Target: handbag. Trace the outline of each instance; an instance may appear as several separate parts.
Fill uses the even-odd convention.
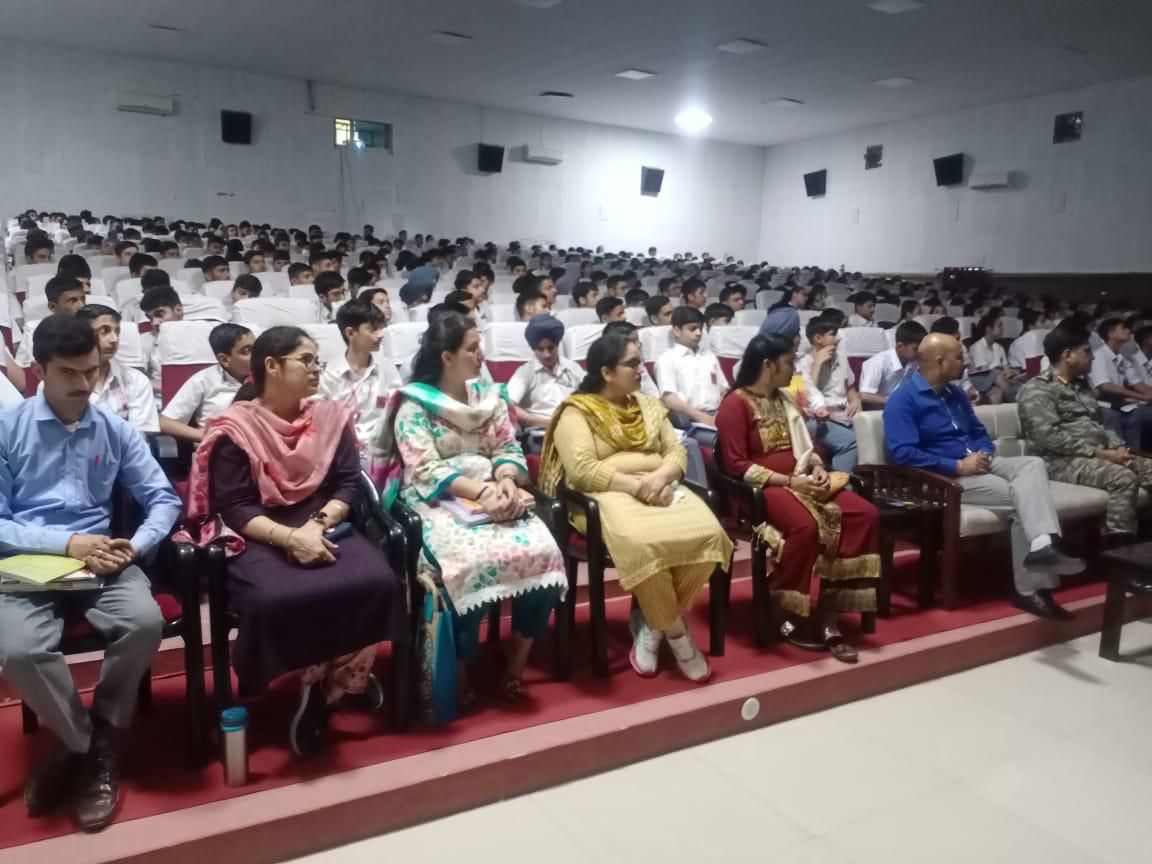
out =
[[[418,645],[418,655],[420,659],[420,710],[424,722],[431,726],[439,726],[453,722],[457,715],[456,649],[452,621],[451,603],[442,586],[425,590]]]

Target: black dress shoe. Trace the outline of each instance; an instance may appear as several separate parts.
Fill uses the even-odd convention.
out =
[[[84,832],[98,832],[107,827],[115,816],[120,803],[119,784],[119,762],[109,731],[98,727],[94,733],[90,750],[84,758],[84,767],[76,787],[74,805],[78,825]]]
[[[33,772],[26,782],[24,792],[24,799],[29,816],[35,818],[47,815],[67,802],[72,796],[84,763],[84,757],[60,746]]]
[[[1030,570],[1058,576],[1069,576],[1081,574],[1086,568],[1085,562],[1081,559],[1069,557],[1057,550],[1053,543],[1040,550],[1028,553],[1023,562],[1024,567]]]
[[[1025,595],[1015,594],[1012,599],[1012,603],[1015,607],[1038,617],[1053,620],[1068,620],[1074,618],[1073,614],[1059,605],[1051,596],[1050,592],[1044,589],[1040,589],[1031,595]]]
[[[1132,576],[1127,577],[1127,591],[1134,595],[1147,595],[1152,594],[1152,582],[1140,577]]]

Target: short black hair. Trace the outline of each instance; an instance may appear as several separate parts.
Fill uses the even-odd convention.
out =
[[[912,345],[913,344],[918,345],[927,335],[927,330],[922,324],[914,320],[901,322],[895,329],[895,340],[896,344]]]
[[[473,271],[465,269],[458,272],[455,277],[454,282],[454,288],[457,290],[465,290],[467,287],[475,277]]]
[[[35,234],[29,234],[25,242],[25,256],[30,257],[40,249],[46,249],[54,253],[55,246],[52,240],[42,232]]]
[[[248,292],[249,298],[255,298],[261,296],[263,288],[263,283],[253,274],[242,274],[236,278],[233,284],[233,290],[238,288]]]
[[[720,303],[724,303],[734,295],[739,295],[745,298],[747,297],[747,290],[745,286],[739,283],[728,283],[721,291],[719,297]]]
[[[838,331],[840,328],[840,321],[830,316],[826,316],[822,313],[813,317],[807,322],[805,329],[805,334],[810,343],[815,337]]]
[[[315,250],[310,253],[308,262],[310,269],[313,264],[326,260],[338,260],[340,256],[335,252],[331,252],[324,250]]]
[[[264,252],[260,249],[254,249],[256,248],[250,250],[243,255],[243,260],[246,265],[250,265],[252,259],[257,256],[264,257]]]
[[[171,286],[171,278],[168,272],[158,268],[154,268],[145,272],[141,277],[141,289],[145,292],[156,287],[167,286]]]
[[[960,333],[960,325],[956,318],[945,316],[938,319],[932,324],[930,333],[940,333],[951,336],[958,337]]]
[[[59,358],[72,358],[86,356],[97,349],[98,341],[95,332],[88,321],[72,316],[56,316],[45,318],[33,331],[33,358],[39,364],[44,367],[53,360]]]
[[[731,321],[734,317],[735,313],[730,306],[721,302],[717,302],[708,305],[704,311],[704,315],[706,323],[711,326],[714,321],[722,319]]]
[[[372,303],[358,298],[342,305],[337,314],[336,319],[342,338],[348,344],[347,328],[357,329],[366,323],[377,329],[386,327],[386,320],[382,311]]]
[[[598,318],[602,319],[613,311],[617,307],[623,307],[624,301],[617,297],[608,296],[600,299],[596,302],[595,310]]]
[[[287,269],[287,274],[290,281],[294,280],[299,277],[299,275],[305,272],[311,271],[310,265],[301,262],[297,262],[289,265]]]
[[[645,301],[644,306],[646,312],[649,317],[653,319],[659,315],[664,306],[669,305],[670,300],[665,294],[660,294],[651,297]]]
[[[671,323],[674,328],[680,328],[694,324],[703,325],[705,321],[704,316],[699,310],[693,307],[683,306],[679,306],[674,309],[672,314]]]
[[[589,281],[581,281],[572,290],[571,295],[573,302],[578,304],[581,300],[585,299],[587,295],[597,290],[595,284]]]
[[[545,296],[534,290],[526,290],[516,295],[515,308],[517,319],[522,318],[528,305],[541,300],[545,300]]]
[[[683,284],[682,291],[682,295],[687,295],[701,289],[706,289],[706,284],[702,278],[694,277],[689,279]]]
[[[522,266],[526,266],[524,259],[518,256],[512,255],[507,258],[506,264],[510,273],[515,267]]]
[[[210,271],[220,266],[225,266],[228,262],[222,256],[214,255],[209,255],[202,259],[200,266],[202,271],[206,274]]]
[[[139,252],[131,256],[128,264],[130,275],[135,276],[140,275],[140,269],[146,266],[153,267],[158,267],[157,259],[151,255]]]
[[[671,277],[666,277],[659,280],[658,285],[658,291],[662,294],[666,294],[667,288],[671,286],[675,280]]]
[[[329,292],[341,288],[345,281],[339,272],[333,271],[323,271],[316,275],[313,284],[314,290],[317,296],[324,296]]]
[[[1043,350],[1050,363],[1055,364],[1065,351],[1074,349],[1090,344],[1090,335],[1087,329],[1071,324],[1062,323],[1048,333],[1043,340]]]
[[[217,355],[223,354],[227,355],[231,353],[238,341],[246,335],[251,335],[252,331],[248,328],[238,324],[230,323],[222,323],[213,328],[209,334],[208,340],[213,353]]]
[[[57,275],[69,276],[75,278],[91,279],[91,270],[87,259],[80,255],[76,254],[68,254],[61,257],[57,265]]]
[[[55,303],[59,301],[61,294],[70,291],[79,291],[83,292],[83,286],[81,282],[74,277],[65,275],[58,275],[48,280],[46,284],[45,291],[47,299],[50,303]]]
[[[100,304],[90,304],[83,307],[77,311],[76,317],[90,322],[102,317],[108,316],[113,318],[119,323],[122,319],[121,313],[117,310],[111,307]]]
[[[1107,341],[1112,331],[1121,326],[1124,326],[1124,321],[1119,318],[1113,317],[1109,317],[1100,322],[1097,329],[1097,334],[1102,341]]]
[[[347,282],[351,285],[355,285],[362,287],[369,285],[372,280],[371,273],[366,269],[359,267],[349,269],[347,276]]]
[[[900,315],[902,319],[907,315],[920,307],[920,302],[914,299],[910,299],[902,302],[900,309]]]
[[[160,308],[175,308],[183,304],[175,289],[170,286],[159,286],[144,293],[140,301],[140,310],[148,315]]]
[[[622,282],[627,282],[622,275],[617,274],[608,277],[606,281],[606,289],[610,291],[614,289],[616,285]]]
[[[381,293],[388,297],[388,291],[382,287],[371,287],[360,293],[356,299],[362,301],[371,303],[375,296]]]
[[[455,290],[448,293],[444,298],[443,302],[445,303],[465,305],[469,303],[475,303],[475,298],[470,292],[463,290]]]
[[[643,306],[650,297],[648,292],[641,288],[632,288],[626,291],[625,297],[625,301],[628,306]]]
[[[876,296],[872,293],[868,291],[861,291],[852,296],[852,302],[856,307],[870,303],[876,303]]]

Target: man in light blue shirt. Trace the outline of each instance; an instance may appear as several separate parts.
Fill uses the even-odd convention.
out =
[[[118,768],[112,730],[128,727],[134,711],[138,686],[159,646],[163,621],[146,577],[135,562],[163,541],[180,513],[180,502],[138,431],[125,421],[88,403],[100,364],[97,338],[89,323],[70,316],[51,316],[35,330],[33,349],[37,370],[44,383],[42,394],[0,413],[0,558],[24,553],[66,555],[80,561],[106,581],[102,589],[0,593],[0,674],[58,738],[61,746],[27,780],[24,798],[31,816],[43,815],[70,802],[82,830],[102,830],[113,819],[119,802]],[[66,610],[78,610],[107,641],[104,663],[90,711],[86,712],[59,648]],[[128,489],[144,511],[143,521],[130,540],[109,537],[115,485]]]

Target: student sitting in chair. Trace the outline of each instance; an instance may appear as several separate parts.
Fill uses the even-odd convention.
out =
[[[919,346],[927,334],[926,329],[917,321],[904,321],[897,326],[895,332],[896,343],[893,348],[868,358],[862,366],[859,384],[860,399],[865,408],[882,408],[894,391],[916,371]]]
[[[385,319],[385,326],[391,323],[392,317],[392,309],[389,295],[386,289],[378,287],[373,287],[364,291],[358,299],[375,306],[381,311]]]
[[[867,291],[861,291],[853,296],[854,312],[848,319],[848,327],[877,327],[874,317],[877,302],[875,295]]]
[[[158,265],[156,258],[151,255],[144,253],[137,253],[132,256],[128,263],[130,278],[142,278],[144,274],[150,270],[157,269]]]
[[[91,591],[0,594],[0,675],[59,740],[55,751],[28,777],[23,796],[30,815],[40,817],[68,805],[82,830],[98,831],[113,821],[119,802],[119,739],[132,720],[138,687],[160,644],[163,618],[150,593],[148,579],[135,562],[160,543],[180,514],[180,503],[142,438],[125,421],[89,405],[91,386],[101,364],[96,335],[87,321],[53,315],[36,330],[33,352],[44,387],[42,393],[0,415],[0,502],[0,551],[7,555],[29,553],[72,557],[98,576],[117,578]],[[64,597],[108,640],[101,676],[87,712],[59,649]],[[109,538],[114,486],[129,490],[144,512],[143,522],[130,540]]]
[[[90,400],[92,404],[130,423],[144,435],[160,433],[160,426],[153,389],[147,377],[139,371],[116,360],[120,340],[121,316],[117,310],[101,305],[87,305],[78,310],[75,316],[88,322],[96,334],[99,347],[99,367],[92,385]]]
[[[267,266],[265,256],[263,252],[253,249],[244,254],[243,259],[247,274],[253,274],[267,272]]]
[[[572,289],[572,305],[577,308],[594,308],[599,299],[599,292],[594,283],[590,282],[580,282]]]
[[[852,419],[860,411],[861,405],[852,370],[838,352],[840,340],[836,323],[822,314],[809,320],[805,331],[813,350],[796,363],[796,372],[804,378],[809,418],[807,424],[812,440],[830,453],[833,470],[851,473],[857,464],[857,445]]]
[[[250,360],[254,337],[250,329],[236,324],[226,323],[215,326],[209,335],[209,342],[219,365],[199,370],[185,382],[164,408],[159,417],[160,433],[198,443],[203,437],[205,424],[210,419],[230,407],[241,386],[250,374]]]
[[[655,326],[663,326],[671,324],[673,308],[668,297],[661,293],[646,300],[644,306],[650,325]]]
[[[682,297],[685,306],[703,311],[707,305],[707,291],[705,281],[699,278],[693,278],[686,281],[683,286]]]
[[[732,323],[734,316],[734,311],[731,306],[722,302],[709,304],[704,311],[706,327],[709,331],[716,326],[727,326]]]
[[[229,300],[231,304],[235,304],[238,300],[258,298],[262,295],[263,285],[256,276],[249,274],[241,274],[235,281],[232,289],[229,295]]]
[[[735,312],[743,310],[746,305],[747,289],[741,283],[729,283],[720,291],[719,302],[729,306]]]
[[[595,308],[599,322],[607,324],[612,322],[625,320],[625,308],[624,301],[616,297],[606,296],[597,301]]]
[[[216,255],[209,255],[202,259],[200,267],[204,277],[204,282],[221,281],[227,281],[232,279],[228,263],[223,257]]]
[[[313,286],[317,299],[317,320],[321,323],[334,323],[336,314],[334,305],[346,300],[347,294],[344,278],[337,271],[324,271],[317,274]]]
[[[25,243],[25,263],[30,265],[35,264],[47,264],[52,262],[54,251],[54,243],[44,232],[28,233]]]
[[[703,448],[711,448],[715,438],[715,414],[727,389],[727,380],[715,355],[702,344],[704,317],[700,311],[689,307],[677,307],[672,314],[671,323],[676,344],[656,359],[656,380],[661,392],[661,400],[681,426],[690,424],[689,435],[697,440]]]
[[[522,322],[528,322],[534,317],[540,315],[550,315],[552,310],[550,305],[544,296],[533,290],[528,290],[518,294],[515,304],[517,319]]]
[[[287,270],[290,285],[296,285],[313,284],[314,280],[314,272],[308,265],[298,262],[290,265]]]
[[[525,330],[525,337],[536,358],[520,366],[512,376],[507,385],[508,396],[520,426],[528,427],[537,433],[530,441],[535,452],[539,452],[539,445],[557,407],[576,390],[584,376],[584,371],[577,363],[561,355],[561,345],[565,331],[564,323],[549,315],[538,315],[531,320]]]

